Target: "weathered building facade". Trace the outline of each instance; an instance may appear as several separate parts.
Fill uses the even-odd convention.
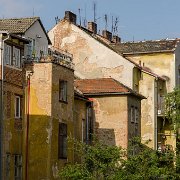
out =
[[[142,66],[143,78],[140,84],[140,93],[141,93],[148,98],[142,101],[142,135],[143,142],[150,139],[149,146],[155,149],[163,149],[165,145],[170,144],[174,150],[176,146],[176,139],[175,135],[170,127],[167,120],[165,120],[164,115],[163,109],[164,103],[164,95],[180,85],[180,57],[180,52],[179,39],[174,39],[170,40],[165,40],[150,41],[136,42],[131,42],[115,44],[110,43],[110,45],[113,49],[119,53],[123,54],[123,56],[137,63]],[[144,118],[144,124],[143,122]]]
[[[134,77],[140,77],[135,73],[140,70],[138,65],[124,58],[118,54],[103,41],[109,41],[105,38],[109,38],[113,35],[109,36],[105,30],[104,37],[94,33],[97,32],[97,25],[92,22],[89,23],[89,29],[84,28],[80,26],[76,25],[76,15],[71,12],[67,11],[65,18],[53,27],[48,33],[50,39],[52,43],[52,47],[57,49],[62,49],[69,52],[73,55],[73,61],[75,65],[75,75],[81,78],[96,78],[111,77],[121,82],[131,88],[137,91],[134,87],[135,87],[134,83]],[[136,86],[138,86],[139,80],[138,78],[137,81]]]
[[[24,106],[24,98],[25,100],[24,91],[25,86],[24,81],[25,77],[25,73],[23,69],[23,61],[22,57],[24,54],[25,45],[30,42],[29,41],[14,34],[10,34],[7,32],[0,31],[0,46],[1,50],[0,63],[1,71],[0,69],[1,77],[0,75],[1,87],[1,93],[0,97],[1,101],[1,115],[0,119],[1,123],[0,129],[1,137],[0,139],[1,143],[0,148],[1,146],[1,175],[3,179],[9,179],[22,178],[22,169],[23,145],[22,147],[23,141],[23,122],[25,117],[24,114],[25,109]]]
[[[82,91],[84,95],[90,99],[93,103],[94,117],[94,126],[95,134],[99,140],[109,145],[113,145],[120,146],[124,148],[128,148],[128,143],[131,138],[136,136],[140,136],[141,130],[141,101],[144,97],[134,92],[134,91],[115,80],[111,78],[102,78],[98,79],[84,79],[75,81],[75,86]]]
[[[43,59],[39,62],[26,63],[26,71],[31,73],[28,79],[28,86],[26,91],[27,95],[27,99],[28,111],[25,113],[27,117],[28,138],[28,149],[26,162],[28,179],[54,179],[58,178],[58,173],[61,168],[66,164],[74,161],[73,144],[69,144],[66,137],[74,137],[73,109],[74,97],[74,88],[73,84],[74,80],[74,72],[73,67],[71,62],[71,58],[66,56],[68,62],[64,62],[67,60],[62,58],[63,54],[58,53],[55,58],[51,59],[52,58]]]

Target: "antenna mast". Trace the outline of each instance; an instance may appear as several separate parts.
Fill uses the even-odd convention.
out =
[[[108,17],[106,13],[104,17],[105,19],[105,30],[107,30],[108,22]]]
[[[79,20],[80,22],[79,21],[81,27],[81,9],[79,7],[78,12],[79,10]]]
[[[114,17],[112,15],[112,28],[111,32],[113,33],[114,27]]]
[[[94,23],[96,23],[96,2],[93,2],[93,6],[94,16]]]

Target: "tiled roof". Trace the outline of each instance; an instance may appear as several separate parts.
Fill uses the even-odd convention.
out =
[[[168,51],[174,51],[176,47],[178,42],[180,42],[180,39],[168,39],[164,40],[160,40],[150,41],[130,42],[115,44],[110,44],[111,47],[117,52],[121,54],[141,53],[159,52]]]
[[[30,17],[28,18],[22,18],[6,19],[0,19],[0,30],[5,30],[9,32],[9,33],[22,34],[26,32],[36,21],[40,19],[39,17]]]
[[[75,84],[74,82],[75,87],[79,89],[85,95],[93,95],[114,94],[132,94],[137,96],[141,96],[141,98],[145,98],[138,94],[131,89],[119,82],[111,78],[100,78],[98,79],[89,79],[75,80]]]

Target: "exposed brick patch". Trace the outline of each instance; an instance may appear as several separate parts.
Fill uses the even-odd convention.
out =
[[[23,84],[23,71],[8,67],[5,67],[4,70],[4,80],[9,83],[20,86],[24,85]],[[1,73],[1,67],[0,69],[0,75]],[[1,79],[1,75],[0,77]]]

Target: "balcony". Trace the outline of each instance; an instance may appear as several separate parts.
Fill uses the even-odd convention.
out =
[[[31,55],[27,55],[24,59],[25,59],[26,63],[31,62],[41,63],[46,62],[50,62],[61,65],[68,68],[73,69],[74,69],[74,65],[72,61],[73,59],[73,58],[72,54],[69,53],[59,49],[58,50],[54,48],[48,48],[48,51],[41,47],[40,47],[38,51],[40,53],[35,53]],[[45,50],[42,50],[43,49]]]

